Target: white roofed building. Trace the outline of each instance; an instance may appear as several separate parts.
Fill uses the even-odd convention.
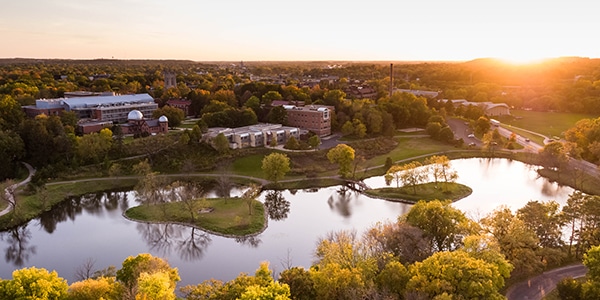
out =
[[[262,147],[270,145],[270,144],[274,137],[277,145],[285,144],[292,136],[300,140],[301,129],[294,127],[290,127],[279,124],[260,123],[258,124],[235,128],[227,128],[219,127],[209,128],[207,133],[203,134],[202,139],[212,144],[212,142],[216,136],[222,133],[228,139],[230,148],[233,149],[253,147]]]

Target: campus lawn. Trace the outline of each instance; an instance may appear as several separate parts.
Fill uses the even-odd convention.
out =
[[[394,162],[423,155],[452,150],[456,150],[456,148],[449,144],[434,140],[428,137],[402,137],[396,139],[398,143],[398,146],[390,152],[386,154],[377,156],[367,161],[364,165],[373,166],[384,165],[387,157],[390,157]]]
[[[556,136],[560,137],[564,131],[574,126],[577,121],[586,118],[597,118],[597,115],[571,113],[553,112],[525,111],[526,110],[511,110],[511,116],[501,116],[496,118],[502,123],[530,130],[551,137]]]
[[[264,173],[262,169],[262,161],[266,154],[261,153],[259,154],[254,154],[238,158],[232,162],[230,169],[233,173],[241,175],[250,176],[260,178],[264,178]]]
[[[365,190],[365,194],[381,198],[392,201],[397,201],[415,203],[420,200],[430,201],[435,200],[449,200],[456,201],[468,196],[472,193],[472,189],[464,185],[456,183],[435,183],[432,182],[428,183],[416,185],[414,190],[412,186],[394,187],[389,187]]]
[[[252,215],[249,214],[249,207],[246,201],[240,198],[215,198],[211,199],[206,199],[206,205],[214,210],[203,213],[196,212],[193,222],[189,208],[182,202],[173,202],[154,205],[142,205],[128,209],[124,214],[128,217],[135,220],[151,222],[173,222],[186,224],[197,227],[220,234],[229,235],[241,236],[258,233],[265,228],[266,224],[264,207],[262,203],[256,200],[252,200]],[[195,200],[199,202],[203,200]]]

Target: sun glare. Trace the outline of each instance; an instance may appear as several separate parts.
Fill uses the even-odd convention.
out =
[[[521,65],[534,64],[539,63],[547,59],[547,58],[534,55],[529,55],[525,53],[521,54],[516,54],[499,57],[498,59],[505,62],[506,63],[516,65]]]

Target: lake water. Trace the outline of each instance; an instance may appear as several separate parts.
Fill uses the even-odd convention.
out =
[[[121,192],[88,197],[71,201],[47,214],[15,230],[0,233],[0,248],[5,259],[0,266],[0,278],[11,278],[12,270],[33,266],[56,271],[70,283],[76,280],[75,271],[90,258],[94,260],[94,269],[102,269],[112,265],[119,268],[126,257],[147,253],[167,259],[172,267],[177,267],[182,280],[178,285],[196,284],[211,278],[227,281],[233,279],[241,272],[253,274],[261,261],[269,261],[276,274],[290,265],[309,267],[313,259],[312,254],[319,238],[331,231],[343,230],[355,230],[360,233],[378,222],[393,221],[410,209],[410,205],[370,198],[352,191],[342,192],[340,186],[326,188],[280,192],[286,202],[279,201],[279,211],[269,221],[268,228],[258,236],[246,239],[233,239],[207,234],[199,230],[177,225],[155,225],[132,222],[122,217],[122,212],[132,206],[138,205],[132,192]],[[453,204],[472,218],[479,219],[500,205],[507,205],[514,211],[532,200],[555,200],[561,204],[565,203],[573,189],[556,185],[538,177],[534,167],[519,162],[502,159],[472,159],[452,160],[452,166],[459,174],[458,182],[473,188],[473,194]],[[364,180],[371,187],[383,187],[386,183],[381,176]],[[273,191],[261,193],[259,200],[264,202],[267,197],[273,196]],[[241,190],[233,189],[232,195],[240,194]]]

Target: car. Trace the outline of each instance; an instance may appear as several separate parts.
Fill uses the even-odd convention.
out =
[[[472,142],[468,144],[470,145],[468,146],[473,147],[477,145],[473,142]]]
[[[470,134],[469,133],[468,138],[474,138],[475,137],[474,134]]]
[[[530,139],[529,138],[525,138],[525,142],[530,142]]]

